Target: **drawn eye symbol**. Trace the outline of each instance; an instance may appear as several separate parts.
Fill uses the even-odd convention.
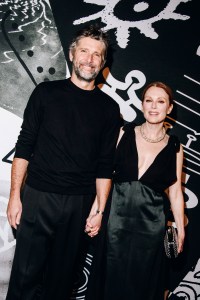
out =
[[[145,1],[140,1],[136,3],[133,1],[123,0],[112,0],[108,1],[104,0],[85,0],[83,1],[96,4],[101,3],[104,7],[102,10],[94,14],[75,20],[72,24],[76,25],[90,21],[96,19],[101,18],[103,23],[108,24],[103,28],[106,30],[116,29],[115,30],[116,39],[118,44],[121,48],[126,48],[128,44],[130,32],[130,28],[135,28],[139,30],[141,34],[142,34],[149,38],[153,39],[157,39],[159,35],[156,31],[153,25],[158,22],[171,19],[176,20],[188,20],[190,16],[180,14],[176,12],[176,9],[181,2],[187,2],[191,0],[169,0],[163,4],[163,1],[153,3],[153,0],[147,2]],[[151,5],[148,4],[151,2]]]
[[[166,5],[166,2],[165,5],[162,3],[150,3],[151,1],[146,2],[144,1],[140,1],[136,3],[136,1],[125,1],[125,0],[117,3],[113,11],[115,16],[121,20],[132,21],[140,21],[145,20],[151,18],[155,16],[163,10]]]

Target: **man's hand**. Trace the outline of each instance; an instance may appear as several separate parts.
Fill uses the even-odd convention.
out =
[[[20,158],[14,158],[12,165],[11,176],[11,184],[10,197],[7,209],[7,214],[8,220],[11,226],[16,229],[20,222],[22,210],[22,205],[20,197],[20,193],[24,178],[25,178],[28,164],[28,161],[24,159]]]
[[[16,229],[20,222],[22,211],[22,204],[20,198],[10,198],[7,209],[7,216],[9,223],[12,227]]]
[[[91,215],[87,218],[86,222],[85,231],[90,237],[93,237],[97,235],[101,227],[102,217],[102,215],[100,214],[94,214],[96,215]]]

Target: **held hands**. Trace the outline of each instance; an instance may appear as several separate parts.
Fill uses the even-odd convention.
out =
[[[86,221],[85,231],[91,238],[96,236],[98,233],[100,229],[103,215],[103,212],[99,211],[97,211],[96,214],[90,214]]]
[[[16,229],[20,222],[22,211],[22,204],[20,198],[10,198],[7,209],[7,215],[8,221],[11,226]]]

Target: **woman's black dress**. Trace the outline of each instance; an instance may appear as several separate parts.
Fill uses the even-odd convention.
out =
[[[176,181],[176,152],[179,151],[180,144],[175,136],[170,136],[167,144],[164,149],[160,152],[142,177],[138,179],[138,156],[135,138],[134,124],[129,124],[124,127],[124,133],[119,144],[116,152],[115,175],[115,181],[112,198],[112,202],[108,226],[107,263],[106,271],[105,300],[159,300],[163,299],[164,293],[164,274],[163,270],[164,258],[164,251],[163,242],[166,222],[165,211],[165,204],[169,201],[163,191]]]

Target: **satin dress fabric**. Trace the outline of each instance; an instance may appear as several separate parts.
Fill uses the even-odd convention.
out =
[[[138,168],[132,168],[133,164],[138,164],[138,156],[134,130],[134,124],[129,124],[124,128],[125,132],[118,146],[116,154],[116,163],[115,180],[112,197],[111,209],[108,223],[107,236],[106,268],[105,277],[105,287],[104,300],[164,300],[164,266],[165,262],[164,245],[163,243],[166,223],[166,209],[169,201],[163,191],[176,180],[176,153],[181,146],[176,137],[171,136],[166,146],[161,151],[152,163],[152,164],[142,177],[138,180]]]

